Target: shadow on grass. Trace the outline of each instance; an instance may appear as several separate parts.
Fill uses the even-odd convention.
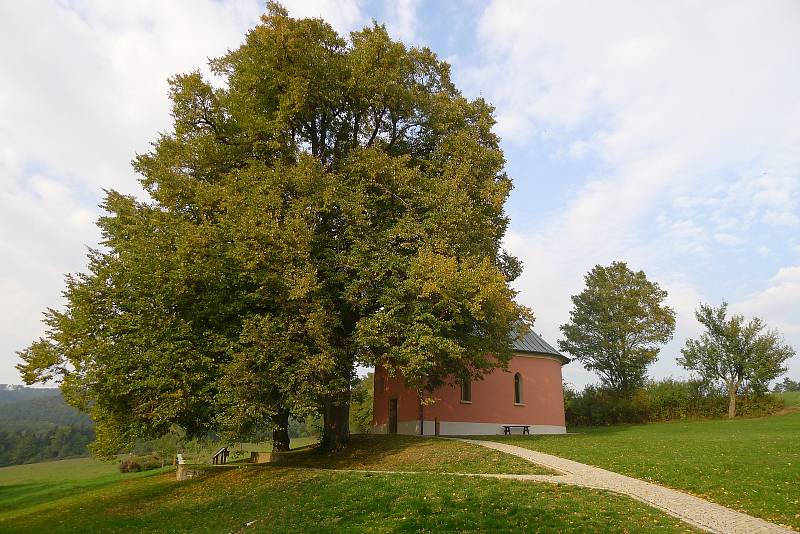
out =
[[[311,445],[282,453],[285,459],[278,465],[289,467],[315,467],[351,469],[361,467],[367,468],[377,466],[396,465],[400,466],[404,463],[399,459],[407,456],[410,449],[416,449],[435,439],[415,436],[392,435],[394,436],[363,434],[351,435],[350,443],[345,449],[329,452],[322,452],[317,445]]]
[[[351,436],[351,444],[344,449],[326,454],[310,448],[287,453],[284,460],[277,465],[292,467],[308,467],[351,470],[355,469],[393,471],[449,473],[502,473],[525,474],[553,474],[553,471],[514,456],[454,440],[421,436],[364,434]]]

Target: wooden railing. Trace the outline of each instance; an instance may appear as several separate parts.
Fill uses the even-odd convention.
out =
[[[216,465],[226,464],[229,454],[228,447],[221,447],[212,457],[212,464]]]

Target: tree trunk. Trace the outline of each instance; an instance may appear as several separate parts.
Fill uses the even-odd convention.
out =
[[[738,388],[738,384],[729,384],[728,387],[729,398],[728,417],[729,419],[733,419],[735,417],[736,409],[736,393]]]
[[[349,402],[350,393],[345,394],[336,398],[330,397],[325,401],[323,415],[323,434],[321,438],[320,445],[321,450],[327,452],[337,450],[345,447],[349,441],[349,411],[350,407]]]
[[[272,452],[288,451],[290,447],[290,440],[288,430],[289,418],[289,414],[288,410],[282,409],[273,417]]]

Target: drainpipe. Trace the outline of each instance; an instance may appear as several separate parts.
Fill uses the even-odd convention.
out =
[[[424,408],[422,400],[422,395],[421,391],[418,392],[419,404],[419,410],[420,432],[420,436],[424,435]]]

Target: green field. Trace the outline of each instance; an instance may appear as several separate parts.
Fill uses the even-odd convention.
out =
[[[115,467],[88,458],[0,468],[0,532],[173,531],[235,532],[242,530],[261,532],[410,532],[429,531],[668,532],[691,531],[685,524],[627,497],[576,487],[450,475],[441,473],[543,473],[544,469],[511,456],[450,440],[397,436],[354,436],[351,448],[324,456],[296,441],[283,464],[258,466],[240,464],[214,471],[205,478],[176,483],[172,469],[122,475]],[[790,409],[787,414],[757,419],[694,421],[581,429],[574,435],[490,438],[536,449],[687,491],[765,519],[800,529],[800,411]],[[421,471],[416,473],[375,474],[307,469],[303,467],[350,470]],[[265,450],[265,443],[238,447]]]
[[[582,462],[686,491],[732,508],[800,530],[800,412],[795,411],[784,415],[752,419],[693,421],[591,428],[569,429],[580,434],[564,436],[503,437],[491,438]]]
[[[80,492],[90,492],[118,486],[121,482],[160,472],[161,470],[144,473],[122,474],[117,470],[117,465],[88,458],[73,459],[21,465],[0,468],[0,519],[21,510],[34,510],[40,505],[59,501]]]
[[[786,392],[778,394],[783,398],[785,406],[789,408],[800,408],[800,391],[793,392]]]
[[[447,531],[526,532],[694,532],[679,521],[626,497],[573,487],[427,473],[391,475],[334,472],[267,466],[252,466],[217,470],[206,478],[176,483],[173,473],[145,473],[119,476],[110,466],[89,460],[42,463],[28,470],[28,478],[19,478],[12,470],[0,469],[3,506],[0,512],[0,532],[190,532],[239,532],[248,524],[247,532],[434,532]],[[65,490],[44,500],[24,498],[32,482],[46,481]],[[5,501],[13,497],[16,503],[10,507]],[[362,457],[361,462],[380,464]]]

